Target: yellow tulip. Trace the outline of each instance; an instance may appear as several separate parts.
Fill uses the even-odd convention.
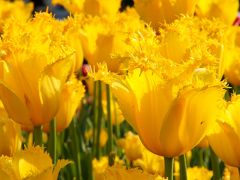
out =
[[[84,95],[85,89],[82,83],[73,76],[71,76],[68,81],[64,84],[60,94],[59,107],[58,111],[55,117],[56,119],[56,128],[59,133],[69,126],[77,110],[77,109],[81,107],[81,99],[82,99]],[[34,130],[32,126],[24,126],[23,129],[30,132]],[[43,125],[43,131],[48,132],[49,130],[49,123]]]
[[[64,6],[67,10],[74,14],[81,13],[83,13],[93,15],[115,15],[118,11],[121,5],[121,0],[111,0],[113,1],[105,0],[63,0],[53,0],[52,3],[55,4],[60,4]]]
[[[106,145],[108,138],[108,134],[106,130],[105,129],[101,129],[100,134],[100,147],[104,147]]]
[[[112,1],[106,0],[85,0],[84,5],[84,13],[94,15],[104,15],[102,14],[111,15],[116,15],[119,10],[121,6],[121,0],[110,0]]]
[[[51,159],[49,155],[45,152],[38,146],[36,147],[29,147],[28,149],[22,150],[16,153],[13,157],[9,157],[5,156],[0,157],[0,177],[1,179],[12,180],[30,179],[39,180],[51,179],[52,180],[57,180],[58,174],[61,168],[65,166],[70,163],[70,161],[64,160],[59,160],[56,165],[54,168],[54,166]]]
[[[121,64],[121,59],[117,58],[116,59],[112,59],[115,53],[124,54],[124,52],[128,51],[130,47],[128,46],[129,34],[136,31],[141,27],[144,27],[144,25],[139,19],[139,18],[133,10],[130,10],[123,13],[119,13],[114,17],[103,16],[99,17],[94,17],[86,19],[79,18],[79,23],[83,24],[82,27],[81,38],[83,47],[84,55],[86,59],[93,69],[96,68],[98,63],[106,62],[109,69],[114,72],[118,72]]]
[[[157,175],[153,175],[145,172],[138,169],[127,169],[123,167],[113,166],[115,167],[110,167],[106,168],[106,170],[101,174],[97,174],[99,175],[94,178],[97,180],[111,180],[116,179],[123,180],[121,179],[127,180],[131,180],[137,178],[135,179],[142,180],[162,180],[166,179]]]
[[[1,102],[0,103],[0,137],[1,141],[0,148],[0,155],[12,156],[14,154],[19,150],[21,149],[21,145],[22,139],[20,126],[9,118],[6,111],[3,106]]]
[[[0,97],[10,117],[15,121],[23,125],[36,126],[48,123],[56,115],[59,105],[59,101],[60,95],[63,85],[66,81],[72,70],[74,58],[74,51],[66,42],[62,37],[61,31],[54,25],[56,25],[55,20],[45,17],[52,15],[39,14],[33,19],[25,23],[20,23],[14,20],[6,26],[7,28],[3,35],[1,50],[6,53],[0,57],[0,71],[2,72],[0,86]]]
[[[188,63],[190,58],[196,61],[201,64],[200,66],[213,70],[218,73],[219,79],[221,79],[223,74],[221,65],[219,59],[221,60],[224,49],[223,42],[224,34],[226,29],[226,25],[220,21],[214,20],[201,19],[197,17],[182,17],[170,24],[166,25],[159,30],[160,32],[159,38],[160,42],[159,44],[160,54],[164,57],[172,60],[179,63]]]
[[[166,66],[172,67],[181,66],[184,64],[187,66],[192,65],[200,68],[204,67],[217,74],[218,78],[221,79],[223,74],[223,69],[221,61],[224,48],[223,43],[224,33],[227,28],[225,24],[218,20],[213,21],[196,17],[190,17],[186,16],[179,19],[170,24],[166,24],[159,29],[159,33],[157,36],[152,28],[148,26],[140,29],[136,32],[129,35],[128,45],[135,48],[129,48],[127,52],[116,53],[115,56],[122,60],[122,64],[121,69],[128,71],[134,70],[136,68],[140,68],[144,71],[150,69],[154,71],[160,69],[165,72],[166,77],[171,73]],[[182,68],[175,68],[175,71],[180,70]]]
[[[224,48],[223,55],[223,59],[222,63],[224,74],[227,80],[234,85],[240,85],[240,65],[239,61],[240,57],[239,53],[240,49],[240,44],[238,41],[240,37],[240,27],[231,27],[226,31],[225,36]]]
[[[85,90],[84,87],[81,82],[74,77],[73,76],[64,84],[60,94],[60,98],[59,107],[58,111],[56,115],[56,128],[58,132],[61,132],[62,131],[69,126],[78,108],[80,108],[81,103],[81,99],[83,98]],[[45,124],[43,128],[45,131],[49,131],[49,124]]]
[[[97,159],[93,159],[92,162],[93,172],[95,179],[98,179],[98,176],[102,174],[107,169],[108,165],[108,157],[104,156],[102,157],[98,160]]]
[[[154,153],[162,156],[171,157],[178,156],[187,152],[197,145],[206,135],[209,129],[219,113],[225,101],[223,99],[225,91],[218,75],[219,62],[214,53],[205,59],[205,53],[210,55],[211,49],[207,41],[198,43],[197,34],[194,33],[194,37],[192,41],[196,40],[196,44],[192,43],[190,47],[187,48],[186,53],[182,58],[174,58],[170,56],[163,57],[162,53],[159,49],[169,42],[162,39],[168,35],[168,31],[160,30],[163,36],[159,38],[152,32],[151,28],[140,29],[131,40],[135,45],[133,50],[131,49],[128,57],[125,63],[127,68],[127,75],[119,75],[107,71],[104,65],[100,66],[99,71],[89,75],[94,77],[96,80],[100,80],[111,85],[113,95],[117,98],[120,108],[127,121],[134,127],[145,147]],[[189,25],[186,29],[193,26],[192,25],[198,21],[184,18],[176,23],[188,21]],[[208,37],[207,27],[201,38],[203,40]],[[183,40],[177,45],[180,48],[185,45]],[[170,29],[174,32],[174,24]],[[174,46],[172,52],[178,49]],[[208,35],[211,37],[216,35]],[[173,48],[170,45],[169,49]]]
[[[223,176],[223,180],[238,180],[240,175],[238,169],[239,168],[228,166],[226,166],[224,170]]]
[[[125,138],[123,139],[119,139],[117,143],[120,147],[124,149],[126,156],[129,159],[127,160],[133,161],[141,158],[143,154],[143,146],[138,136],[129,131],[125,136]]]
[[[94,179],[98,179],[101,178],[104,173],[109,166],[108,159],[108,157],[106,156],[101,156],[99,160],[95,159],[92,160],[92,164],[93,170]],[[121,166],[123,165],[123,161],[117,157],[116,156],[114,162],[116,166]]]
[[[210,133],[208,137],[210,146],[212,147],[214,151],[218,156],[220,158],[227,164],[231,166],[238,167],[240,167],[240,153],[239,155],[240,147],[240,124],[239,120],[240,106],[240,97],[239,95],[235,95],[231,98],[233,99],[228,103],[226,108],[223,112],[223,114],[215,124],[215,125]]]
[[[186,15],[193,15],[198,0],[173,0],[175,1],[167,0],[134,0],[134,5],[137,11],[140,15],[144,21],[145,20],[148,24],[149,23],[157,30],[160,26],[160,24],[165,22],[170,23],[172,22],[183,14]]]
[[[29,18],[31,17],[31,13],[33,10],[33,3],[24,3],[24,1],[10,1],[0,0],[0,33],[4,32],[3,31],[4,26],[5,22],[11,19],[12,17],[17,18],[18,18],[19,21],[25,21]]]
[[[142,152],[142,156],[141,158],[134,161],[133,164],[134,166],[139,167],[140,167],[145,171],[151,174],[158,174],[162,176],[164,176],[165,172],[164,162],[164,158],[161,156],[157,156],[159,155],[154,154],[150,151],[144,147],[143,146]]]
[[[234,21],[237,16],[239,4],[239,1],[237,0],[209,0],[207,1],[203,0],[199,0],[197,4],[196,13],[198,16],[202,17],[215,18],[219,18],[226,23],[230,25],[232,25]],[[231,11],[228,10],[231,9]]]
[[[193,167],[191,168],[187,168],[187,178],[190,180],[211,180],[212,176],[213,176],[213,172],[203,167]]]
[[[211,76],[206,69],[203,74],[197,70],[193,72],[193,80],[190,85],[184,84],[180,84],[188,79],[189,73],[188,71],[179,75],[175,74],[179,79],[161,79],[161,72],[145,71],[141,71],[137,68],[133,73],[129,73],[125,79],[117,78],[118,77],[113,78],[111,83],[112,91],[118,101],[124,116],[137,131],[145,147],[155,154],[168,157],[174,157],[186,153],[199,143],[203,139],[222,107],[224,92],[221,85],[216,82],[216,84],[208,84]]]
[[[63,27],[63,33],[65,37],[67,42],[71,47],[75,49],[76,53],[76,61],[74,63],[74,69],[76,72],[80,70],[81,70],[82,65],[83,61],[83,50],[81,40],[80,41],[79,27],[75,25],[76,22],[71,18],[69,18],[61,22]]]
[[[154,154],[144,147],[138,135],[136,135],[129,131],[130,132],[127,132],[124,139],[119,139],[117,142],[118,146],[119,146],[124,149],[127,159],[132,162],[134,167],[139,167],[145,171],[151,174],[158,174],[164,176],[164,158],[155,154]]]

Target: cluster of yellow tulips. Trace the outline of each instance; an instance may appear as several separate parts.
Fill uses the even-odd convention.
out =
[[[240,179],[240,20],[238,16],[239,0],[134,0],[132,6],[124,6],[125,1],[117,0],[53,0],[52,5],[62,5],[71,15],[59,21],[48,9],[44,12],[33,12],[33,4],[18,0],[12,1],[0,0],[0,142],[0,179],[7,180],[50,180],[65,179],[88,180],[130,180],[134,179],[145,180],[177,179],[184,180],[231,180]]]

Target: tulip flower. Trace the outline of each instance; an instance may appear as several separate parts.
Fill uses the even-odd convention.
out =
[[[238,167],[239,169],[240,165],[240,153],[239,155],[240,147],[240,124],[239,120],[240,106],[240,96],[238,95],[234,95],[231,101],[229,101],[225,110],[222,115],[215,124],[212,129],[211,133],[208,135],[209,143],[212,148],[219,158],[220,158],[227,164],[231,166]]]
[[[166,84],[162,84],[161,80],[158,75],[150,71],[140,73],[137,69],[131,76],[127,77],[123,83],[114,82],[112,88],[114,94],[117,98],[123,113],[126,118],[133,126],[137,131],[143,143],[148,149],[154,153],[162,156],[173,157],[183,154],[190,150],[200,142],[206,134],[209,128],[209,126],[215,119],[219,111],[219,104],[223,98],[224,92],[220,86],[213,86],[202,88],[185,87],[181,91],[177,91],[176,86],[170,81]]]
[[[149,23],[157,30],[160,26],[161,23],[166,23],[164,22],[170,23],[174,21],[176,19],[182,14],[187,15],[193,15],[197,2],[197,0],[177,0],[173,1],[169,0],[150,0],[146,1],[142,0],[134,0],[134,5],[137,11],[140,15],[142,19]]]
[[[125,135],[127,136],[123,139],[119,139],[117,144],[124,149],[126,156],[129,159],[127,160],[133,161],[141,158],[142,156],[143,150],[143,146],[138,136],[132,133],[133,132],[129,132]]]
[[[100,144],[99,142],[100,146],[100,147],[104,147],[106,144],[108,139],[108,135],[106,129],[101,129],[100,134]]]
[[[117,99],[124,116],[129,123],[133,126],[138,133],[145,147],[155,154],[168,157],[174,157],[186,153],[199,143],[203,139],[222,108],[224,92],[222,85],[217,82],[213,83],[212,74],[205,69],[196,69],[190,77],[190,75],[188,70],[184,73],[177,75],[177,71],[171,73],[165,74],[165,72],[155,72],[150,70],[141,72],[138,68],[125,78],[119,77],[112,77],[108,79],[108,83],[111,85],[113,93]],[[191,76],[193,77],[191,84],[187,85]],[[178,79],[172,78],[170,76],[178,77]],[[95,76],[100,78],[99,74]],[[102,73],[106,76],[108,74]]]
[[[68,127],[70,123],[76,112],[77,108],[79,108],[81,104],[80,105],[82,97],[83,98],[85,90],[84,87],[80,81],[79,82],[76,78],[72,78],[67,82],[65,83],[60,96],[60,105],[57,115],[56,113],[57,126],[57,130],[60,131]]]
[[[0,149],[0,155],[12,156],[14,154],[21,148],[21,144],[22,140],[21,131],[20,125],[16,123],[8,117],[6,110],[4,108],[2,103],[0,101],[0,136],[1,140]]]
[[[81,69],[83,61],[83,51],[82,44],[80,38],[79,29],[78,29],[79,27],[75,25],[76,22],[71,18],[69,18],[65,20],[61,22],[60,22],[63,27],[63,33],[65,37],[67,42],[71,47],[75,49],[76,53],[76,61],[74,63],[74,68],[75,72],[79,71]]]
[[[103,173],[99,174],[94,178],[97,180],[105,180],[120,179],[124,179],[129,180],[137,178],[137,179],[142,180],[162,180],[166,179],[158,175],[153,175],[137,169],[127,169],[123,167],[119,167],[115,166],[117,167],[110,167],[106,168],[106,169]]]
[[[25,21],[29,18],[31,17],[31,13],[33,10],[33,3],[27,3],[27,4],[23,1],[9,1],[1,0],[0,3],[0,33],[4,32],[3,31],[3,27],[6,21],[10,20],[12,17],[16,18],[20,21]]]
[[[207,1],[203,0],[199,0],[197,4],[196,11],[197,16],[203,17],[214,18],[218,18],[225,22],[227,24],[232,25],[236,17],[238,12],[239,2],[238,0],[230,0],[232,1],[224,0],[211,0]],[[231,11],[228,10],[231,9]]]
[[[220,21],[216,20],[201,19],[197,17],[187,17],[182,17],[170,24],[167,24],[160,29],[159,28],[160,33],[159,38],[160,42],[159,44],[160,54],[164,57],[172,60],[179,63],[185,63],[190,62],[189,59],[192,59],[199,62],[201,67],[208,67],[211,69],[215,68],[215,70],[218,74],[218,78],[221,79],[223,75],[223,71],[221,65],[222,56],[224,50],[223,45],[224,34],[227,28],[225,24]],[[215,65],[218,64],[218,66]]]
[[[233,180],[237,179],[235,180],[239,179],[240,174],[239,173],[238,168],[229,166],[226,166],[223,173],[223,179],[226,180]]]
[[[121,4],[121,0],[110,0],[112,1],[104,0],[85,0],[84,5],[84,13],[94,15],[104,15],[102,14],[111,15],[115,15],[119,11]]]
[[[64,160],[59,160],[56,165],[54,168],[54,166],[51,159],[49,155],[45,152],[38,146],[36,147],[29,147],[28,149],[22,150],[16,153],[13,157],[9,157],[5,156],[0,157],[0,178],[3,179],[13,179],[17,180],[26,179],[37,179],[42,180],[46,179],[57,180],[60,169],[70,163],[70,161]]]
[[[132,47],[128,47],[128,37],[130,33],[137,31],[141,27],[143,29],[144,25],[139,19],[139,18],[133,10],[129,10],[129,11],[122,13],[117,14],[115,17],[110,18],[106,16],[100,17],[96,17],[85,19],[78,19],[79,23],[83,24],[82,27],[81,38],[83,47],[84,55],[89,64],[94,68],[97,68],[97,63],[106,62],[109,69],[114,72],[118,72],[121,64],[121,59],[115,58],[117,59],[112,59],[112,57],[116,53],[122,54]]]
[[[97,68],[100,70],[92,76],[97,80],[101,80],[111,85],[113,95],[117,98],[119,105],[124,117],[135,129],[138,133],[142,142],[147,149],[156,154],[167,157],[173,157],[181,155],[187,152],[197,145],[206,135],[222,108],[224,93],[223,85],[219,80],[217,60],[213,56],[209,59],[204,59],[202,49],[196,49],[191,53],[187,54],[186,59],[164,58],[160,53],[159,49],[163,44],[151,35],[146,37],[139,32],[139,39],[135,39],[136,45],[134,51],[131,51],[129,58],[130,66],[136,66],[127,72],[129,74],[120,76],[106,71],[106,68]]]
[[[239,61],[240,55],[239,56],[240,45],[238,41],[240,37],[240,27],[232,27],[228,29],[225,34],[225,40],[224,45],[225,47],[223,53],[223,58],[222,63],[224,74],[227,80],[234,85],[240,85],[240,65]]]
[[[53,0],[52,3],[54,4],[58,4],[62,5],[69,11],[74,14],[81,13],[83,13],[93,15],[115,15],[118,11],[120,8],[121,4],[121,0],[114,0],[110,1],[106,0],[79,0],[81,1],[75,0],[68,1],[66,0]]]
[[[92,165],[95,179],[98,179],[98,175],[99,176],[107,169],[108,165],[108,157],[104,156],[99,159],[100,160],[94,159],[92,161]]]
[[[31,21],[24,23],[14,22],[14,21],[6,25],[6,29],[3,35],[2,44],[2,50],[4,53],[1,57],[1,72],[2,72],[0,84],[0,97],[10,117],[15,121],[23,125],[30,126],[38,126],[50,122],[57,112],[59,105],[60,94],[64,84],[67,80],[73,66],[73,62],[75,58],[73,49],[69,46],[67,44],[58,28],[53,26],[57,25],[54,19],[46,18],[46,14],[39,14]]]
[[[81,99],[83,98],[85,90],[84,87],[81,82],[76,79],[75,77],[72,77],[64,84],[60,94],[60,98],[59,107],[58,111],[56,115],[56,128],[58,132],[62,131],[69,126],[73,118],[76,113],[77,109],[80,108],[81,103]],[[49,124],[45,124],[42,130],[49,131]]]
[[[193,168],[188,168],[187,171],[187,178],[190,180],[200,179],[211,180],[212,176],[213,176],[213,172],[203,167],[191,167]]]

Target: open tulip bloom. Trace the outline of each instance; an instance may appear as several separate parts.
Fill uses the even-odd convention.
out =
[[[32,10],[38,8],[36,3],[17,0],[13,1],[0,0],[0,179],[20,180],[27,179],[52,180],[63,179],[90,180],[141,179],[146,180],[177,179],[184,180],[201,179],[205,180],[234,179],[240,178],[240,53],[240,27],[237,22],[238,0],[100,0],[52,0],[45,12],[33,13]],[[61,4],[70,15],[61,21],[48,11],[63,9],[54,5]],[[60,174],[60,169],[69,164]]]

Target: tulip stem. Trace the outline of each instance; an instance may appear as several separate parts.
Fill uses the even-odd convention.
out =
[[[218,158],[210,146],[211,157],[211,161],[213,172],[213,180],[217,180],[221,179],[220,169],[219,166],[219,162]]]
[[[74,117],[73,121],[72,121],[70,126],[71,130],[71,134],[73,142],[72,141],[73,145],[73,154],[74,160],[76,167],[76,177],[77,175],[76,179],[78,180],[82,180],[82,176],[81,159],[81,155],[79,145],[79,140],[77,136],[77,133],[76,120]]]
[[[94,81],[94,89],[93,104],[93,145],[92,152],[95,156],[96,154],[96,147],[95,149],[97,136],[96,134],[97,116],[97,81]]]
[[[180,180],[187,180],[187,171],[186,158],[184,154],[179,157],[180,167]]]
[[[174,159],[172,158],[164,157],[165,169],[165,177],[169,178],[167,179],[169,180],[173,180],[173,165]]]
[[[56,156],[57,152],[56,154],[57,144],[57,139],[56,124],[56,119],[54,118],[50,123],[50,128],[49,141],[50,145],[49,143],[49,151],[50,155],[52,158],[54,164],[56,164],[57,154]]]
[[[42,144],[42,126],[40,125],[41,126],[36,126],[34,127],[33,136],[33,141],[34,145],[35,145],[38,146],[36,145],[42,146],[43,142]]]
[[[96,138],[97,136],[96,141],[96,158],[99,159],[100,157],[100,138],[101,126],[102,122],[101,124],[102,116],[102,92],[101,81],[98,81],[98,107],[97,122],[97,131]]]
[[[106,87],[107,101],[107,111],[108,127],[108,145],[107,149],[109,164],[111,167],[114,163],[114,159],[112,155],[113,143],[112,125],[111,116],[111,98],[110,91],[110,87],[107,83]]]
[[[199,165],[202,167],[204,167],[204,163],[203,154],[203,150],[201,147],[199,150]]]

